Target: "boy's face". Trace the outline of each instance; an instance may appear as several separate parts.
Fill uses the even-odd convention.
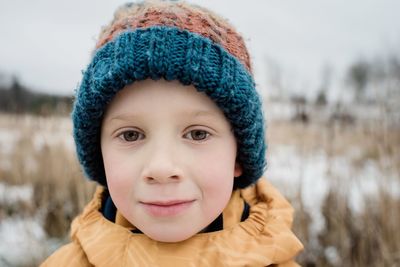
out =
[[[235,162],[237,149],[235,139],[229,123],[217,105],[203,93],[198,93],[193,86],[185,86],[176,81],[170,82],[163,80],[155,81],[148,79],[127,86],[117,94],[108,107],[102,124],[101,145],[108,186],[112,198],[117,208],[125,218],[152,239],[165,242],[176,242],[184,240],[203,230],[207,226],[223,211],[231,196],[234,177],[241,175],[241,167]]]

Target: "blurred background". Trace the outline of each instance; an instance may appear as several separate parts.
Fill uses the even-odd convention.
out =
[[[296,209],[294,229],[305,245],[305,251],[296,259],[304,266],[400,266],[400,232],[397,225],[400,220],[400,22],[398,18],[400,2],[393,0],[332,0],[328,1],[306,0],[261,0],[231,1],[191,0],[227,18],[244,37],[251,54],[257,87],[264,100],[264,108],[267,121],[268,165],[265,175],[291,202]],[[111,20],[114,10],[125,1],[88,0],[52,1],[0,0],[0,266],[36,266],[53,251],[67,241],[70,222],[76,216],[91,197],[95,186],[84,178],[76,159],[69,115],[75,90],[80,82],[81,72],[87,65],[101,27]]]

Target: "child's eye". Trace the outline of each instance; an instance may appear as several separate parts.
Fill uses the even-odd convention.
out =
[[[128,142],[132,142],[143,139],[144,137],[145,136],[141,133],[137,131],[133,130],[128,130],[123,132],[118,136],[121,138],[125,141]]]
[[[207,139],[209,136],[211,134],[204,130],[193,130],[185,134],[185,138],[187,138],[191,140],[200,141]]]

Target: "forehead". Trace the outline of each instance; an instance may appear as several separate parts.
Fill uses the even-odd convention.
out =
[[[162,114],[168,113],[179,116],[189,115],[194,116],[214,116],[226,119],[222,112],[218,107],[206,94],[197,91],[193,85],[186,86],[177,81],[167,81],[162,79],[155,81],[147,78],[147,80],[139,81],[126,86],[119,92],[115,96],[107,108],[105,118],[120,116],[125,114],[126,116],[133,115],[150,115],[155,113]]]

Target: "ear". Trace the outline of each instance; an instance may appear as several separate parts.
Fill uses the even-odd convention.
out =
[[[235,162],[234,173],[234,177],[238,177],[242,175],[243,171],[241,165],[237,162]]]

